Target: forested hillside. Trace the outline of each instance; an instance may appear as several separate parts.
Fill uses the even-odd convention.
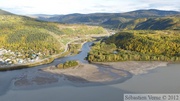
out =
[[[133,30],[132,31],[120,32],[94,45],[88,56],[88,60],[91,62],[95,62],[112,61],[123,61],[132,60],[141,61],[139,60],[148,61],[154,61],[158,60],[165,61],[180,61],[180,36],[179,31],[171,31],[167,30],[163,31],[147,31],[141,30],[137,31]]]
[[[82,25],[77,25],[61,24],[48,22],[40,21],[27,17],[19,16],[11,14],[9,15],[3,13],[3,14],[0,15],[0,62],[3,61],[12,61],[16,63],[14,60],[20,61],[18,60],[21,59],[27,59],[44,58],[49,57],[49,56],[63,52],[66,47],[66,44],[71,41],[78,38],[83,38],[87,35],[98,34],[102,34],[107,32],[101,27]],[[13,62],[8,62],[11,63]]]
[[[119,24],[118,29],[133,30],[165,30],[169,29],[178,30],[180,29],[180,16],[178,15],[174,16],[165,17],[155,18],[143,18],[132,20],[131,21]]]
[[[175,16],[180,14],[180,12],[174,11],[167,11],[152,9],[149,10],[139,10],[123,13],[102,13],[84,14],[77,14],[59,15],[43,15],[34,15],[37,19],[42,20],[55,22],[68,23],[84,24],[95,25],[99,25],[107,28],[120,29],[143,29],[145,30],[150,29],[154,30],[155,29],[170,29],[172,25],[173,27],[175,26],[171,24],[174,24],[174,20],[179,19],[179,16]],[[170,17],[168,16],[174,16],[177,18]],[[141,26],[139,26],[140,24]],[[141,24],[142,22],[142,25]],[[147,24],[149,25],[146,25]],[[151,27],[152,26],[154,27]]]
[[[56,39],[48,33],[51,31],[55,33],[60,33],[60,32],[56,26],[55,24],[42,22],[35,21],[35,20],[30,18],[17,16],[13,15],[0,15],[0,44],[0,48],[3,48],[24,53],[39,53],[46,55],[51,54],[55,54],[60,52],[60,45]]]

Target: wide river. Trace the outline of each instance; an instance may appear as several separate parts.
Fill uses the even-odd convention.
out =
[[[12,80],[18,76],[24,74],[22,73],[31,72],[36,72],[39,68],[48,67],[46,66],[56,65],[61,62],[63,62],[67,60],[78,60],[84,63],[88,63],[83,59],[86,57],[92,43],[88,42],[88,43],[84,44],[82,48],[82,52],[75,56],[65,57],[66,58],[57,59],[52,63],[51,64],[38,66],[34,68],[31,68],[19,70],[3,72],[0,72],[0,101],[123,101],[123,94],[132,93],[148,93],[152,94],[152,93],[156,94],[173,93],[180,93],[180,64],[169,64],[168,66],[164,67],[160,67],[156,69],[150,71],[146,74],[138,75],[134,76],[131,78],[122,83],[114,84],[99,86],[76,87],[69,85],[62,86],[54,85],[48,85],[40,88],[24,89],[12,89]]]

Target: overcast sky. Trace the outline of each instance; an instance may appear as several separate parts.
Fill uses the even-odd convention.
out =
[[[180,0],[0,0],[0,9],[1,9],[17,14],[63,14],[78,13],[82,13],[86,14],[89,13],[102,12],[117,13],[131,11],[139,9],[152,9],[169,10],[173,10],[180,11]]]

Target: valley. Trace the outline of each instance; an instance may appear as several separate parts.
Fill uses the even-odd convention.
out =
[[[68,45],[73,42],[79,40],[86,41],[91,40],[92,37],[97,36],[103,36],[108,34],[102,27],[94,26],[81,25],[71,24],[62,24],[47,22],[41,21],[37,21],[34,19],[28,17],[18,16],[13,14],[7,13],[7,15],[3,13],[0,17],[1,24],[0,27],[0,39],[1,45],[0,43],[1,55],[0,53],[1,59],[1,65],[2,63],[6,67],[13,65],[19,65],[34,66],[40,64],[52,62],[55,58],[63,56],[63,54],[68,54]]]
[[[1,23],[0,28],[1,28],[0,39],[1,44],[0,45],[1,66],[0,70],[4,71],[18,69],[27,68],[39,65],[51,63],[54,59],[66,56],[70,54],[74,55],[79,53],[81,47],[85,42],[95,40],[100,38],[100,41],[94,43],[91,50],[88,54],[87,59],[90,62],[105,62],[128,61],[164,61],[179,62],[179,55],[180,48],[179,43],[180,38],[179,33],[179,25],[180,21],[179,12],[171,11],[163,11],[151,9],[152,10],[139,10],[131,12],[115,14],[111,13],[83,14],[76,14],[61,16],[60,19],[61,19],[64,24],[56,22],[61,22],[61,21],[53,20],[52,22],[51,18],[54,19],[53,16],[45,17],[48,19],[42,19],[44,15],[35,16],[36,19],[24,16],[17,15],[1,10],[0,19]],[[118,24],[118,28],[112,27],[108,27],[112,29],[103,28],[105,23],[113,26],[117,24],[110,22],[102,22],[101,25],[98,21],[103,17],[104,21],[109,18],[116,19],[118,17],[123,22]],[[67,18],[71,16],[71,20],[76,21],[75,19],[90,17],[89,18],[94,18],[91,21],[99,23],[100,24],[94,24],[90,22],[86,21],[89,25],[84,25],[85,23],[77,20],[78,23],[67,20],[62,19]],[[112,22],[118,22],[117,20]],[[94,26],[99,25],[101,26]]]
[[[180,26],[180,0],[0,0],[0,101],[141,101],[180,101]]]
[[[45,15],[41,14],[24,16],[14,14],[0,9],[0,100],[3,101],[33,101],[60,101],[58,100],[69,101],[73,100],[78,101],[91,101],[92,99],[95,101],[123,101],[123,94],[130,93],[177,93],[180,81],[177,77],[179,77],[180,65],[180,12],[176,11],[168,11],[162,10],[151,9],[147,10],[139,10],[122,13],[101,13],[83,14],[51,15]]]
[[[76,24],[80,24],[97,25],[116,30],[154,30],[175,29],[179,29],[179,21],[180,23],[179,15],[180,13],[175,11],[165,11],[153,9],[148,9],[150,10],[138,10],[129,12],[121,13],[101,13],[83,14],[77,14],[59,15],[31,15],[33,16],[30,16],[43,21],[57,22],[64,23]]]

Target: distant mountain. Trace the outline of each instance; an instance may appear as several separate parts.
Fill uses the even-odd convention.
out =
[[[122,14],[124,18],[125,17],[139,18],[152,17],[160,17],[174,15],[180,14],[180,12],[174,11],[170,11],[158,10],[154,9],[151,9],[147,10],[138,10],[125,13]]]
[[[118,29],[134,30],[163,30],[167,29],[180,30],[180,16],[169,16],[165,17],[151,18],[141,18],[129,21],[129,22],[119,24]]]
[[[81,14],[75,13],[77,14],[60,15],[59,16],[57,15],[50,17],[37,16],[38,19],[40,20],[56,22],[67,23],[73,23],[95,25],[100,25],[105,27],[114,28],[120,28],[118,27],[122,24],[127,24],[132,22],[137,19],[142,18],[152,18],[163,17],[176,15],[180,14],[180,12],[174,11],[167,11],[152,9],[148,10],[138,10],[125,13],[99,13],[85,14]]]
[[[61,16],[59,15],[53,15],[41,14],[36,14],[32,15],[27,15],[32,18],[36,18],[37,20],[37,18],[42,20],[47,21],[45,20],[52,17]]]
[[[40,20],[51,21],[59,22],[64,23],[74,23],[78,24],[76,23],[87,24],[94,24],[92,25],[96,24],[100,24],[104,22],[113,17],[114,17],[118,16],[116,14],[102,13],[96,13],[92,14],[76,14],[62,15],[56,16],[46,19],[44,18],[43,20],[42,17],[39,17]]]
[[[0,15],[14,15],[12,13],[5,11],[0,9]]]

